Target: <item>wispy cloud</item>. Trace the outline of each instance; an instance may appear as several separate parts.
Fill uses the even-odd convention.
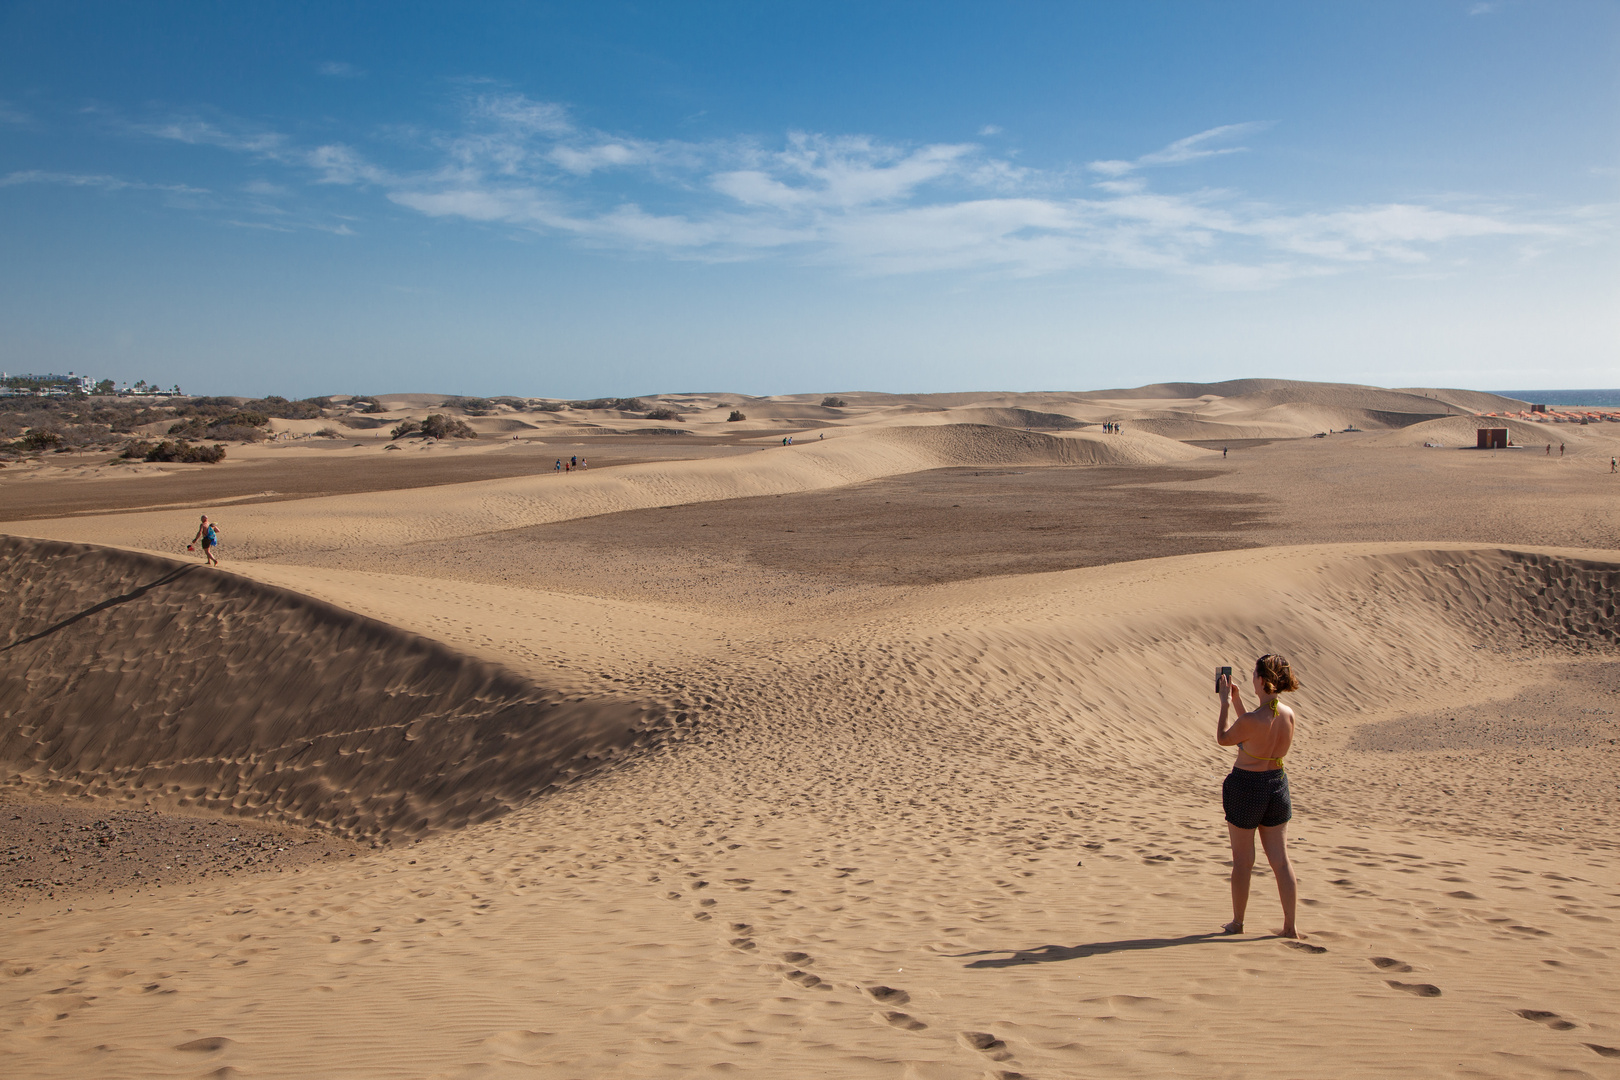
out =
[[[1247,122],[1216,127],[1176,141],[1161,149],[1132,160],[1103,160],[1091,162],[1088,167],[1095,172],[1110,176],[1120,176],[1147,167],[1180,165],[1213,157],[1245,152],[1247,147],[1218,145],[1223,141],[1263,130],[1270,125],[1265,122]]]
[[[5,124],[21,126],[31,124],[33,119],[28,113],[8,101],[0,100],[0,124]]]
[[[278,174],[279,185],[260,177],[242,190],[259,198],[251,219],[288,228],[299,189],[346,188],[425,216],[566,236],[593,247],[714,261],[784,258],[871,274],[967,271],[1031,276],[1097,266],[1188,276],[1219,288],[1260,288],[1295,278],[1381,264],[1404,268],[1451,259],[1467,244],[1510,243],[1542,248],[1590,234],[1593,224],[1531,219],[1498,206],[1469,206],[1456,200],[1387,202],[1325,207],[1277,207],[1231,191],[1201,187],[1163,192],[1147,182],[1156,168],[1183,167],[1245,150],[1240,141],[1267,128],[1264,122],[1229,124],[1193,134],[1129,160],[1094,161],[1085,170],[1042,170],[1019,165],[977,143],[898,144],[863,135],[792,132],[778,141],[651,139],[600,130],[579,122],[568,108],[476,82],[461,84],[458,123],[446,131],[394,129],[369,152],[345,142],[313,142],[217,115],[185,115],[128,125],[132,134],[238,154]],[[349,229],[329,220],[302,228]]]
[[[1489,2],[1480,2],[1472,4],[1468,9],[1468,16],[1480,16],[1494,13],[1504,6],[1503,0],[1489,0]]]
[[[366,75],[365,71],[350,63],[339,61],[327,61],[318,65],[317,70],[319,74],[330,77],[339,78],[360,78]]]
[[[39,170],[27,170],[14,172],[0,177],[0,188],[25,184],[43,184],[96,189],[107,191],[134,190],[158,191],[192,195],[208,195],[208,190],[181,184],[163,184],[129,180],[111,175],[55,172]]]

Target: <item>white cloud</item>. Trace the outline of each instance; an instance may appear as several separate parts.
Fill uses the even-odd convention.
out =
[[[354,65],[346,62],[336,61],[327,61],[317,66],[317,71],[321,74],[329,77],[342,78],[359,78],[364,76],[366,72]]]
[[[1001,134],[1003,130],[1000,126],[992,124],[987,124],[979,129],[978,135],[982,137],[991,137]]]
[[[180,184],[161,184],[129,180],[105,174],[82,174],[55,172],[39,170],[28,170],[14,172],[0,177],[0,187],[28,184],[51,184],[71,187],[92,188],[108,191],[131,190],[159,191],[191,195],[208,194],[207,190]]]
[[[1246,151],[1247,147],[1211,147],[1209,144],[1263,130],[1268,124],[1264,122],[1247,122],[1216,127],[1176,141],[1163,148],[1130,161],[1118,160],[1102,160],[1091,162],[1088,167],[1093,171],[1109,176],[1119,176],[1146,167],[1184,164],[1189,162]]]
[[[1238,141],[1268,126],[1253,122],[1212,127],[1129,160],[1093,160],[1086,183],[1067,170],[1046,171],[1019,166],[975,143],[895,144],[864,135],[791,132],[775,145],[744,139],[692,142],[631,137],[582,126],[564,107],[469,82],[459,125],[447,132],[394,131],[387,146],[419,157],[411,166],[385,165],[344,142],[304,147],[285,135],[223,120],[181,117],[139,127],[148,136],[229,150],[301,175],[305,183],[377,191],[396,205],[423,215],[563,235],[588,245],[715,261],[777,257],[837,266],[868,275],[966,270],[1030,276],[1096,266],[1186,276],[1216,288],[1264,288],[1282,281],[1380,264],[1407,268],[1469,244],[1513,243],[1528,251],[1577,241],[1613,224],[1607,208],[1580,226],[1525,220],[1500,207],[1470,207],[1452,198],[1445,207],[1412,202],[1292,209],[1269,206],[1234,191],[1155,191],[1146,178],[1154,168],[1189,165],[1246,150]]]

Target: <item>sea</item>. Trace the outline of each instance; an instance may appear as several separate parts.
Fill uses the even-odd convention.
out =
[[[1503,390],[1490,392],[1523,401],[1555,407],[1620,407],[1620,389],[1585,389],[1581,390]]]

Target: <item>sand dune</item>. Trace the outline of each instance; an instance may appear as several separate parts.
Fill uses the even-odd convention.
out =
[[[437,489],[431,499],[403,503],[391,492],[242,507],[234,512],[229,541],[243,558],[269,558],[281,553],[388,546],[458,537],[637,508],[830,488],[879,477],[957,465],[1138,463],[1192,460],[1210,452],[1148,434],[1108,436],[1087,432],[1064,438],[981,425],[953,425],[933,427],[888,427],[790,447],[771,447],[743,457],[650,463],[612,469],[455,485]],[[15,526],[16,533],[47,538],[75,538],[171,553],[195,528],[194,517],[183,511],[160,511],[101,520],[99,527],[87,518],[30,521]]]
[[[1523,685],[1522,659],[1547,672],[1613,645],[1620,562],[1571,553],[1405,544],[1224,553],[959,585],[792,628],[739,614],[737,647],[702,659],[620,667],[629,695],[688,707],[696,722],[541,799],[506,770],[550,741],[528,725],[502,725],[501,738],[438,746],[455,763],[429,791],[447,805],[502,817],[406,845],[414,819],[395,804],[411,747],[342,729],[325,763],[335,803],[376,786],[392,846],[347,864],[127,898],[80,899],[72,916],[29,915],[7,957],[5,1049],[22,1076],[68,1075],[93,1060],[123,1076],[225,1068],[264,1075],[642,1075],[698,1069],[812,1076],[1155,1075],[1171,1052],[1199,1073],[1306,1074],[1325,1051],[1356,1075],[1405,1075],[1416,1063],[1512,1076],[1492,1062],[1595,1075],[1620,1028],[1604,904],[1615,877],[1611,814],[1571,815],[1567,797],[1614,752],[1561,748],[1563,790],[1522,801],[1517,833],[1498,831],[1491,771],[1446,749],[1377,769],[1346,747],[1360,719],[1380,719],[1420,701],[1462,709]],[[1304,734],[1292,758],[1311,953],[1256,936],[1222,940],[1201,933],[1222,918],[1224,838],[1208,805],[1224,759],[1207,749],[1209,657],[1239,657],[1286,639],[1308,683],[1297,702]],[[211,733],[163,720],[98,742],[99,725],[42,723],[57,696],[28,697],[11,743],[69,782],[143,794],[199,782],[216,801],[269,807],[310,778],[293,757],[253,753],[284,725],[235,708],[262,697],[259,664],[224,662],[206,684],[225,712]],[[404,691],[435,682],[429,671],[386,665],[395,636],[381,629],[383,671],[314,663],[333,633],[307,626],[320,605],[248,582],[212,595],[232,659],[231,617],[313,633],[316,648],[288,658],[339,701],[368,677]],[[54,656],[29,659],[49,680],[83,668],[140,620],[106,609],[58,629]],[[36,545],[45,560],[33,578],[58,589],[134,557]],[[1243,1022],[1257,1011],[1286,1011],[1300,1039],[1257,1053]],[[471,644],[488,592],[440,628],[450,644]],[[225,739],[251,748],[206,781],[198,770]],[[517,619],[537,602],[513,588],[496,620]],[[158,626],[152,591],[123,605]],[[188,671],[165,661],[160,677],[190,686]]]
[[[8,1076],[633,1077],[705,1073],[916,1080],[1090,1076],[1601,1076],[1620,1056],[1620,818],[1613,787],[1620,756],[1620,551],[1544,546],[1620,538],[1607,429],[1529,425],[1523,435],[1568,438],[1572,459],[1426,451],[1421,441],[1472,442],[1474,416],[1410,422],[1437,400],[1477,409],[1492,397],[1248,380],[1095,394],[860,395],[833,416],[725,421],[739,395],[683,395],[708,457],[606,468],[231,507],[224,571],[125,549],[176,550],[195,525],[196,510],[109,512],[148,504],[98,495],[102,511],[8,526],[57,539],[1,539],[0,757],[7,789],[92,807],[164,808],[176,851],[225,870],[203,881],[98,885],[89,846],[139,826],[143,810],[26,849],[57,896],[6,894],[0,1041]],[[1273,883],[1258,875],[1247,934],[1224,937],[1228,851],[1216,793],[1232,754],[1213,746],[1212,666],[1285,650],[1303,678],[1289,763],[1305,943],[1275,940]],[[374,845],[355,854],[247,865],[221,820],[311,825]],[[376,437],[323,459],[440,468],[502,459],[490,446],[387,451]],[[1052,529],[1116,562],[1031,574],[995,552],[1035,551]],[[506,452],[610,416],[524,413]],[[1029,431],[1029,415],[1124,419],[1125,434]],[[1171,439],[1250,430],[1289,440],[1215,454]],[[0,496],[53,482],[44,465],[0,476]],[[678,517],[692,535],[734,531],[735,544],[662,544]],[[929,581],[904,571],[947,554],[964,572]],[[1348,419],[1368,432],[1317,440],[1287,436]],[[810,558],[820,546],[865,573],[836,576]],[[820,409],[818,394],[775,399],[785,412]],[[1257,1036],[1256,1017],[1287,1017],[1283,1037]],[[209,814],[214,832],[185,829],[188,814]]]
[[[522,803],[642,739],[659,723],[659,709],[598,691],[540,687],[431,641],[308,598],[213,570],[124,552],[6,538],[3,621],[12,628],[2,687],[7,723],[0,735],[0,761],[33,790],[89,794],[136,793],[164,802],[318,825],[355,837],[409,835],[478,821]]]
[[[1615,446],[1620,440],[1620,435],[1607,437],[1606,429],[1600,426],[1587,430],[1578,425],[1555,426],[1508,418],[1449,417],[1431,420],[1380,435],[1377,440],[1379,445],[1416,446],[1431,443],[1447,446],[1475,446],[1479,428],[1507,428],[1512,445],[1540,448],[1549,445],[1564,443],[1572,450],[1580,450],[1589,446],[1598,449]],[[1602,452],[1613,453],[1613,448]]]

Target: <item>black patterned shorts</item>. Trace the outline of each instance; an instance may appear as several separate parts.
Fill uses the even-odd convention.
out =
[[[1226,821],[1240,829],[1254,829],[1261,826],[1274,827],[1288,822],[1292,815],[1289,788],[1286,772],[1281,769],[1258,772],[1234,768],[1223,781],[1222,798]]]

